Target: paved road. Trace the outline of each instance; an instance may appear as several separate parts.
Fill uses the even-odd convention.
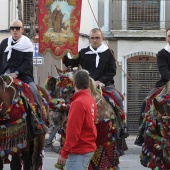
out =
[[[143,167],[140,163],[139,156],[141,151],[141,147],[134,145],[134,141],[136,137],[137,136],[131,136],[126,140],[127,142],[128,148],[130,148],[126,152],[124,156],[120,157],[120,165],[119,163],[120,170],[145,170],[150,169]],[[56,163],[58,155],[51,150],[51,148],[47,148],[45,152],[44,163],[44,170],[57,170],[54,167],[55,162]],[[10,170],[9,165],[5,165],[4,168],[4,170]]]
[[[137,154],[127,154],[123,156],[120,159],[120,166],[119,164],[120,170],[147,170],[148,168],[143,167],[140,163],[139,159],[139,155]],[[54,167],[54,165],[56,162],[58,155],[53,152],[49,152],[47,153],[46,154],[46,155],[44,159],[44,170],[57,170]],[[4,170],[10,170],[9,165],[5,165]]]

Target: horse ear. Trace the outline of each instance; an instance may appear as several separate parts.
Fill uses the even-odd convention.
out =
[[[46,89],[49,91],[50,91],[54,92],[56,84],[56,78],[54,77],[50,77],[47,81]]]
[[[80,64],[79,63],[77,71],[78,70],[82,70],[82,68]]]
[[[59,76],[62,72],[63,73],[64,72],[55,65],[56,70]]]
[[[163,110],[163,105],[158,101],[157,100],[155,97],[153,100],[153,103],[155,107],[155,109],[161,113],[165,112],[163,111],[164,109]]]

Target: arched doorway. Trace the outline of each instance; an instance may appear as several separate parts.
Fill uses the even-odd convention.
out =
[[[144,99],[152,88],[154,87],[157,80],[159,80],[159,74],[156,61],[156,57],[145,55],[136,55],[138,56],[134,56],[127,59],[127,74],[132,78],[127,80],[127,122],[128,130],[129,134],[137,134],[139,126],[138,122],[140,109],[142,103]]]

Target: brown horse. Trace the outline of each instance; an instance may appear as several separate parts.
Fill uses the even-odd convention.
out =
[[[141,164],[149,168],[153,169],[157,169],[166,170],[170,169],[170,117],[170,82],[168,82],[167,85],[160,89],[159,88],[160,93],[158,94],[152,99],[150,108],[149,108],[148,112],[144,113],[143,118],[143,122],[142,126],[144,127],[145,131],[145,138],[144,143],[142,147],[142,152],[140,157],[141,159]]]
[[[118,138],[118,130],[120,127],[122,123],[121,111],[117,109],[110,104],[106,100],[102,95],[102,91],[98,92],[96,89],[95,83],[93,79],[90,79],[90,85],[89,90],[91,94],[94,98],[95,99],[98,106],[98,112],[97,116],[96,125],[98,133],[97,141],[96,141],[98,148],[93,157],[90,164],[89,169],[97,169],[95,170],[104,169],[115,168],[118,166],[119,162],[119,156],[123,155],[124,154],[124,150],[127,149],[126,146],[125,139],[122,139]],[[46,85],[47,90],[48,90],[53,98],[62,98],[66,101],[65,104],[69,103],[69,99],[72,94],[74,88],[73,87],[72,76],[70,76],[71,74],[67,72],[63,72],[63,74],[61,70],[57,72],[59,72],[59,76],[55,78],[56,77],[51,77],[47,80]],[[65,118],[65,113],[64,116],[62,111],[61,113],[61,109],[58,109],[53,113],[62,117],[62,114]],[[62,122],[58,122],[62,127]],[[58,103],[55,104],[58,105]]]
[[[3,163],[9,163],[8,155],[12,155],[12,159],[10,163],[11,170],[21,170],[23,165],[23,170],[31,170],[29,169],[37,170],[41,167],[42,163],[42,151],[44,147],[45,139],[45,126],[48,122],[48,109],[47,102],[49,102],[49,96],[45,89],[39,86],[37,86],[42,96],[43,101],[43,112],[42,116],[43,120],[38,117],[35,110],[35,107],[31,101],[33,99],[33,95],[30,92],[28,85],[18,80],[13,81],[13,80],[9,75],[0,76],[0,135],[0,170],[4,169],[3,168]],[[39,134],[35,134],[34,128],[39,128]],[[24,93],[27,92],[27,95]]]

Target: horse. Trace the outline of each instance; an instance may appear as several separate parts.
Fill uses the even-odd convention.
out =
[[[124,116],[120,109],[116,105],[114,101],[107,95],[106,98],[109,99],[109,103],[102,94],[102,89],[98,89],[96,92],[96,87],[95,82],[91,77],[90,79],[90,85],[89,90],[92,96],[95,99],[98,106],[98,110],[96,122],[97,131],[98,133],[96,143],[98,147],[91,161],[89,166],[89,170],[94,170],[114,168],[118,167],[119,161],[119,157],[123,155],[124,155],[124,151],[127,150],[126,142],[125,139],[123,139],[119,138],[118,132],[121,127],[123,120]],[[66,71],[62,72],[62,70],[57,69],[58,73],[58,77],[49,77],[45,84],[47,90],[53,98],[61,99],[61,98],[65,100],[64,106],[65,105],[67,105],[69,101],[68,100],[73,94],[74,89],[73,86],[72,79],[74,71],[70,72],[72,73]],[[61,115],[62,118],[63,113],[59,109],[53,114]],[[65,113],[64,117],[67,116],[68,113]],[[62,126],[62,122],[60,122],[61,127]],[[72,75],[71,77],[70,79],[70,75]],[[56,105],[58,104],[57,102]]]
[[[142,165],[149,168],[156,170],[158,169],[165,170],[170,169],[170,125],[169,127],[170,121],[170,81],[169,81],[166,86],[159,88],[158,91],[149,98],[148,101],[150,103],[150,107],[148,107],[147,112],[143,113],[143,121],[142,128],[144,128],[144,143],[142,146],[142,151],[140,155],[140,160]]]
[[[36,112],[36,106],[34,103],[34,99],[32,95],[28,85],[24,83],[19,80],[15,79],[8,75],[1,75],[0,78],[0,139],[0,170],[4,169],[3,168],[3,163],[10,163],[11,170],[19,170],[23,168],[23,170],[38,170],[42,165],[42,151],[44,147],[46,130],[47,126],[45,126],[49,124],[48,102],[50,101],[50,97],[44,88],[38,85],[36,85],[42,97],[43,102],[41,119],[39,118]],[[11,155],[11,162],[8,158],[9,155]],[[35,129],[39,129],[35,132]]]

